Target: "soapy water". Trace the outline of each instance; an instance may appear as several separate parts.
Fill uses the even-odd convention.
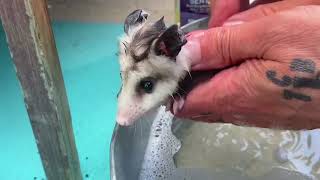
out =
[[[174,122],[180,122],[180,126],[172,125],[173,121],[173,116],[162,108],[152,123],[147,145],[144,155],[142,166],[140,173],[139,179],[157,180],[164,179],[184,180],[199,179],[207,179],[230,180],[234,179],[241,180],[271,180],[276,179],[305,180],[320,179],[320,130],[304,131],[286,131],[256,128],[234,126],[229,124],[210,124],[183,120]],[[137,166],[141,167],[138,163]]]
[[[167,179],[171,176],[173,172],[176,168],[173,159],[174,154],[178,152],[181,146],[181,142],[172,134],[171,128],[172,124],[173,116],[170,112],[165,112],[165,107],[161,106],[159,109],[157,114],[152,124],[148,142],[141,170],[139,179],[142,180],[151,179],[149,180]]]
[[[204,175],[204,172],[199,173],[198,170],[207,170],[207,172],[215,172],[215,178],[219,176],[224,179],[230,179],[232,174],[234,177],[246,179],[270,179],[265,174],[271,174],[271,177],[279,177],[272,174],[281,172],[283,176],[289,173],[290,179],[320,179],[320,130],[304,131],[292,131],[276,130],[248,127],[241,127],[228,124],[204,123],[186,120],[182,120],[179,126],[172,126],[173,120],[173,115],[169,112],[165,112],[165,107],[161,107],[158,111],[156,117],[152,123],[147,147],[145,153],[139,179],[152,179],[152,180],[176,178],[183,179],[200,174]],[[276,168],[285,170],[288,172],[275,171]],[[231,176],[225,177],[226,173]],[[212,176],[208,175],[209,179]],[[301,175],[306,176],[302,178]]]
[[[191,123],[183,128],[179,128],[177,132],[175,133],[182,143],[182,147],[175,157],[176,164],[178,168],[201,168],[210,169],[214,171],[238,170],[250,177],[261,177],[265,174],[269,173],[275,168],[281,168],[301,173],[308,176],[313,179],[320,179],[320,130],[304,131],[285,131],[257,128],[241,127],[228,124]]]

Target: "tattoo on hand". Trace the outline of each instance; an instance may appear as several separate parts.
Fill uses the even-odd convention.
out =
[[[298,59],[294,59],[291,64],[290,67],[291,71],[304,72],[313,74],[314,72],[315,74],[316,68],[315,63],[311,60],[308,59],[304,60]]]
[[[307,78],[301,77],[295,77],[293,81],[293,87],[298,88],[307,88],[320,89],[320,80],[318,79]]]
[[[286,75],[285,75],[281,78],[277,78],[277,72],[272,70],[268,70],[266,73],[266,77],[274,84],[280,87],[287,87],[291,86],[294,88],[303,88],[320,89],[320,72],[317,73],[315,79],[312,78],[298,77],[297,76],[292,78]],[[312,60],[306,59],[307,60],[299,59],[295,59],[291,62],[290,66],[290,70],[294,72],[300,72],[312,74],[316,73],[316,64]],[[283,95],[284,99],[289,100],[290,100],[294,99],[302,101],[307,102],[313,101],[312,100],[311,96],[296,92],[286,89],[283,90]]]
[[[290,100],[295,99],[300,100],[306,102],[308,102],[312,100],[311,97],[300,93],[294,92],[286,89],[283,91],[283,95],[284,99]]]
[[[284,76],[280,79],[276,78],[277,74],[275,71],[270,70],[266,72],[266,74],[267,78],[275,84],[282,87],[286,87],[291,85],[292,83],[292,78],[286,75]]]

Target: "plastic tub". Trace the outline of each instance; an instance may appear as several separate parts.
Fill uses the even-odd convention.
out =
[[[282,131],[254,128],[248,128],[222,124],[214,124],[198,123],[186,120],[174,120],[172,126],[172,131],[182,143],[181,149],[175,156],[175,162],[177,167],[171,179],[220,180],[245,180],[249,179],[270,180],[301,180],[318,179],[317,175],[312,174],[313,171],[320,171],[316,169],[317,163],[319,156],[319,146],[315,146],[317,143],[316,138],[312,136],[316,134],[320,135],[319,131],[309,132],[300,132]],[[111,180],[134,180],[139,178],[146,149],[150,135],[150,129],[153,117],[149,116],[149,120],[143,119],[136,123],[135,127],[123,127],[116,125],[112,139],[110,154]],[[187,25],[181,28],[186,32],[207,28],[208,18],[203,18]],[[303,165],[304,161],[294,160],[290,160],[290,157],[300,157],[300,159],[309,159],[309,166]],[[308,176],[298,172],[300,167]],[[318,151],[313,153],[311,158],[312,151]],[[315,165],[312,168],[310,164]],[[308,136],[308,140],[304,139]]]

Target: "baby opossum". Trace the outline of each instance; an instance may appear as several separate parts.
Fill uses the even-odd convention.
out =
[[[118,107],[117,122],[121,125],[131,125],[144,114],[152,109],[164,104],[169,100],[174,98],[174,96],[180,87],[179,84],[187,77],[189,64],[184,64],[176,61],[176,56],[180,53],[181,47],[187,43],[185,35],[177,25],[166,27],[164,20],[164,16],[155,22],[149,22],[148,19],[149,14],[143,10],[139,9],[129,14],[126,19],[124,25],[124,34],[119,43],[119,53],[120,73],[122,81],[122,85],[118,95]]]

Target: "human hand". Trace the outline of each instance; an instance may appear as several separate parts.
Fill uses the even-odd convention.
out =
[[[293,129],[311,129],[320,127],[320,79],[319,75],[320,61],[320,20],[320,6],[307,6],[295,7],[296,6],[319,3],[315,1],[283,1],[259,6],[231,17],[224,23],[226,26],[193,33],[188,38],[189,42],[182,50],[177,59],[191,59],[191,71],[197,71],[231,67],[219,73],[210,80],[194,88],[188,95],[182,108],[176,115],[203,121],[215,122],[222,118],[224,122],[243,125],[252,125],[262,127]],[[238,23],[225,23],[234,21]],[[233,26],[227,25],[238,24]]]
[[[316,5],[320,3],[315,0],[256,0],[251,4],[249,4],[249,0],[211,0],[211,12],[212,12],[210,20],[208,24],[209,28],[222,26],[228,19],[229,23],[235,24],[240,23],[236,20],[248,21],[249,20],[256,19],[260,17],[268,16],[281,11],[290,9],[297,6],[308,5]],[[253,7],[257,7],[254,10]]]

